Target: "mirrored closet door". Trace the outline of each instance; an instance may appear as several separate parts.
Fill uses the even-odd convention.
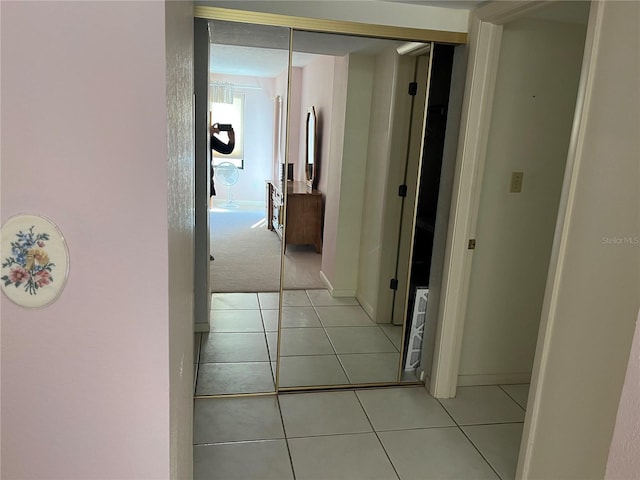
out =
[[[408,302],[416,208],[425,131],[433,42],[407,43],[408,36],[359,36],[211,19],[210,82],[211,124],[232,124],[236,135],[236,150],[231,156],[215,155],[212,160],[216,193],[212,203],[211,230],[212,267],[210,332],[201,336],[197,396],[261,393],[276,391],[419,382],[415,360],[407,351],[413,342]],[[242,97],[240,120],[222,113],[217,98]],[[223,229],[242,224],[249,242]],[[250,210],[260,213],[243,225],[240,216]],[[225,271],[221,263],[227,262],[225,248],[235,252]],[[257,193],[253,196],[243,193],[252,187]],[[225,18],[223,9],[213,12]]]

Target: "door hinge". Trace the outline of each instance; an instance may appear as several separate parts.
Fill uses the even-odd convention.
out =
[[[400,185],[398,189],[398,195],[403,198],[407,196],[407,194],[408,188],[406,184],[402,184],[404,185]]]
[[[469,239],[468,244],[468,249],[471,250],[475,249],[476,245],[476,239]]]
[[[395,278],[394,278],[390,280],[390,289],[395,290],[399,289],[398,288],[398,280]]]
[[[408,94],[414,96],[417,94],[418,84],[417,82],[411,82],[410,84],[409,82],[408,93]]]

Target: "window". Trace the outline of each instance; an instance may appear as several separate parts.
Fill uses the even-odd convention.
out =
[[[211,103],[211,124],[219,123],[222,124],[232,124],[235,135],[235,147],[232,153],[227,155],[213,151],[212,156],[213,166],[216,166],[223,162],[230,162],[242,169],[244,165],[244,153],[243,144],[244,134],[243,130],[244,122],[244,93],[233,93],[233,103]],[[226,142],[228,138],[225,132],[220,132],[217,137]]]

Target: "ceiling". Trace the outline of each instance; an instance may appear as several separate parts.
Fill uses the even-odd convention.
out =
[[[288,29],[284,28],[258,25],[235,25],[215,21],[211,22],[212,44],[210,51],[210,72],[217,73],[263,77],[275,77],[288,67]],[[320,55],[343,56],[350,53],[374,53],[384,48],[395,47],[405,42],[390,40],[322,33],[294,31],[292,64],[296,67],[301,67],[311,62]]]
[[[212,21],[211,26],[213,48],[210,49],[210,72],[215,73],[261,77],[275,77],[287,68],[288,55],[289,32],[288,28]],[[351,53],[374,53],[386,47],[399,45],[405,42],[353,36],[295,31],[294,36],[294,50],[291,64],[296,67],[301,67],[311,62],[318,55],[342,56]],[[586,24],[589,10],[587,1],[559,1],[531,13],[528,17],[547,20]],[[484,0],[445,0],[423,1],[401,0],[379,0],[389,2],[457,8],[473,8],[488,2]]]
[[[212,42],[215,46],[210,51],[210,72],[234,75],[242,75],[262,77],[275,77],[287,68],[288,29],[279,27],[212,22]],[[341,56],[351,53],[374,53],[389,45],[396,46],[404,42],[349,36],[296,31],[294,38],[294,49],[292,61],[293,66],[301,67],[311,62],[315,55],[326,55]],[[472,9],[485,2],[485,0],[436,0],[426,1],[404,0],[377,0],[386,2],[465,9]]]
[[[415,5],[433,6],[440,7],[463,9],[472,9],[477,7],[484,3],[487,3],[488,0],[441,0],[423,1],[401,0],[379,0],[394,3],[401,3]]]

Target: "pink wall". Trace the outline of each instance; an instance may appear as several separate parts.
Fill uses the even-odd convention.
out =
[[[618,480],[636,478],[640,473],[640,404],[638,400],[640,396],[640,312],[639,312],[636,329],[621,399],[618,411],[616,424],[610,449],[605,479]]]
[[[2,221],[21,211],[46,215],[59,225],[67,239],[70,252],[70,273],[67,287],[57,302],[42,310],[24,310],[2,298],[1,354],[2,376],[2,478],[168,478],[170,469],[170,419],[169,304],[167,186],[175,172],[167,173],[167,110],[164,2],[1,2],[2,93]],[[189,348],[173,341],[174,361],[187,361],[180,370],[185,377],[193,374]],[[174,236],[176,249],[189,244],[190,222],[173,222],[182,239]],[[189,324],[188,300],[173,303],[173,312]],[[174,197],[174,208],[188,211],[188,206],[177,205],[189,196],[188,191]],[[172,143],[179,142],[188,151],[189,139],[172,137]],[[173,254],[174,265],[190,260]]]
[[[291,83],[289,103],[290,105],[290,119],[288,127],[289,130],[288,135],[289,155],[288,162],[294,164],[294,180],[301,181],[305,180],[304,160],[304,156],[301,162],[300,152],[304,152],[302,145],[305,145],[305,128],[301,121],[303,106],[301,103],[304,86],[304,68],[300,67],[291,67]]]

